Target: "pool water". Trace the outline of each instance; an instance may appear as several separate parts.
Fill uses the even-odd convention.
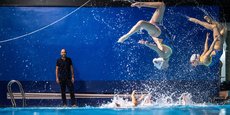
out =
[[[111,108],[91,107],[74,107],[76,108],[68,107],[36,107],[16,108],[1,108],[0,111],[0,115],[67,115],[65,114],[72,115],[91,115],[95,114],[100,115],[191,115],[189,114],[196,115],[201,115],[205,114],[206,115],[230,115],[230,105],[202,105],[184,106],[179,105],[175,106],[161,106],[147,107],[141,108],[143,107],[131,108]]]

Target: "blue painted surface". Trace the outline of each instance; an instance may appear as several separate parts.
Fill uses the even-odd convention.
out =
[[[27,92],[59,92],[59,87],[55,82],[55,64],[60,52],[61,48],[66,48],[68,53],[67,55],[72,58],[74,66],[76,81],[75,87],[76,92],[106,92],[110,93],[115,91],[122,92],[133,90],[136,87],[142,89],[146,88],[141,81],[152,87],[157,85],[159,90],[163,85],[160,81],[167,83],[172,81],[175,86],[166,88],[163,91],[183,89],[183,87],[189,87],[187,90],[192,93],[196,93],[204,89],[208,89],[206,95],[211,96],[217,94],[219,77],[218,76],[219,66],[217,64],[211,68],[200,66],[196,68],[192,68],[189,63],[189,59],[192,53],[202,53],[206,32],[211,32],[200,26],[187,21],[185,16],[189,16],[202,19],[205,14],[198,7],[183,6],[185,7],[167,7],[163,21],[165,27],[167,31],[164,30],[160,38],[163,38],[165,43],[172,46],[173,54],[169,62],[170,66],[168,70],[164,71],[160,71],[155,68],[152,63],[152,59],[158,56],[155,52],[137,43],[138,40],[143,39],[151,41],[151,38],[146,34],[135,34],[128,39],[124,44],[120,44],[116,43],[119,37],[128,32],[133,25],[140,20],[149,20],[155,10],[147,8],[113,7],[84,7],[74,13],[63,20],[47,28],[30,35],[23,37],[23,38],[0,44],[0,54],[1,58],[0,75],[1,87],[2,91],[0,95],[1,99],[5,99],[6,87],[6,83],[10,80],[15,79],[23,82]],[[47,25],[59,19],[75,9],[76,8],[70,7],[0,7],[1,14],[0,21],[0,40],[7,40],[34,31]],[[219,12],[219,7],[213,6],[201,7],[218,20]],[[184,84],[182,88],[178,88],[176,83],[180,83]],[[103,88],[110,82],[113,84],[107,88]],[[208,42],[212,43],[212,39]],[[133,83],[136,86],[132,87]]]

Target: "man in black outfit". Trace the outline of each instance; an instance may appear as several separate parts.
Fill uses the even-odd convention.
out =
[[[72,61],[70,58],[66,57],[66,51],[67,50],[63,49],[61,51],[61,58],[58,59],[56,63],[56,81],[59,85],[60,83],[61,91],[62,98],[63,104],[63,106],[67,106],[66,99],[66,85],[68,88],[70,93],[71,101],[72,106],[76,106],[74,92],[74,75]]]

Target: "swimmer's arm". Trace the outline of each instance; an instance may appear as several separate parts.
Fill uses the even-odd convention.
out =
[[[149,47],[149,48],[154,50],[156,46],[155,44],[150,43],[146,41],[144,45],[148,47]]]
[[[208,50],[208,42],[210,33],[207,33],[206,35],[206,39],[204,47],[204,50],[202,54],[203,56]]]
[[[138,41],[138,43],[146,46],[149,47],[149,48],[154,50],[157,46],[155,44],[149,43],[149,42],[142,39]]]
[[[192,22],[200,25],[210,30],[212,30],[212,25],[206,22],[201,21],[195,18],[189,17],[188,20]]]

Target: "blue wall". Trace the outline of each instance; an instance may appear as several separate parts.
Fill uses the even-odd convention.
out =
[[[189,63],[189,59],[192,53],[202,53],[206,32],[212,32],[200,26],[187,21],[185,16],[189,16],[202,19],[206,11],[210,14],[217,20],[219,15],[219,7],[213,6],[207,6],[202,8],[186,6],[179,7],[167,7],[163,21],[164,27],[168,30],[164,30],[160,38],[163,38],[165,43],[169,45],[173,48],[173,54],[170,60],[170,66],[168,70],[160,71],[155,68],[152,63],[152,59],[158,56],[155,52],[137,43],[138,40],[143,39],[151,41],[151,38],[146,34],[135,34],[128,39],[124,44],[120,44],[116,43],[119,37],[128,32],[133,25],[140,20],[149,20],[155,10],[147,8],[113,7],[84,7],[78,10],[64,19],[44,29],[36,31],[36,30],[50,24],[66,15],[76,9],[72,7],[0,7],[1,16],[0,19],[0,41],[9,39],[13,39],[19,36],[24,35],[24,37],[7,42],[0,43],[0,54],[1,58],[0,63],[1,99],[5,98],[6,88],[6,83],[11,80],[15,79],[23,82],[26,92],[59,92],[59,87],[55,82],[55,64],[60,52],[61,48],[66,48],[68,53],[67,55],[72,58],[76,75],[76,80],[75,87],[76,92],[106,92],[111,93],[115,91],[120,92],[126,92],[137,88],[141,89],[152,88],[158,88],[158,92],[164,90],[173,92],[177,91],[181,92],[185,91],[202,94],[201,98],[206,98],[202,95],[213,96],[218,92],[218,74],[219,68],[218,64],[212,67],[200,66],[194,69]],[[172,81],[173,87],[163,87]],[[30,35],[25,35],[33,31],[37,32]],[[177,84],[183,85],[178,88]],[[212,39],[208,42],[212,43]],[[202,93],[206,87],[206,91]]]

